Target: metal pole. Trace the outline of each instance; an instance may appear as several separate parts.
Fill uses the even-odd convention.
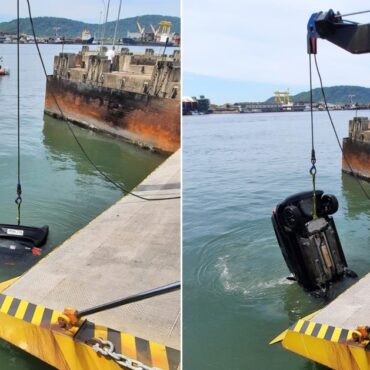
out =
[[[115,27],[114,37],[113,40],[113,48],[115,45],[116,40],[118,25],[120,17],[121,8],[122,2],[122,0],[120,0],[119,6],[118,15]]]
[[[98,28],[96,38],[97,41],[100,45],[100,36],[102,24],[101,25],[102,21],[102,11],[100,11],[99,20]]]
[[[109,8],[110,4],[110,0],[108,0],[108,2],[106,12],[105,22],[103,26],[102,37],[102,45],[104,45],[104,40],[106,28],[107,20],[108,20]]]
[[[104,304],[88,309],[77,312],[77,318],[79,318],[99,312],[107,310],[125,305],[147,299],[153,297],[172,292],[176,290],[180,289],[181,285],[180,282],[176,282],[163,286],[144,292],[140,293],[124,298],[108,303]]]

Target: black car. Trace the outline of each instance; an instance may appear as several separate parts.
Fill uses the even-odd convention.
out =
[[[313,216],[313,191],[297,193],[287,198],[274,209],[272,216],[272,222],[279,245],[287,265],[295,280],[308,291],[313,291],[317,290],[326,291],[331,282],[337,281],[346,275],[356,277],[355,273],[347,268],[347,264],[332,215],[338,210],[338,199],[333,195],[326,194],[322,191],[316,191],[316,217]]]

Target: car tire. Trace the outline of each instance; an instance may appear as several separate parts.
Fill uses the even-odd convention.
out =
[[[296,229],[301,225],[302,221],[302,217],[301,213],[297,207],[293,205],[288,205],[290,206],[286,206],[282,212],[283,225],[292,231]]]
[[[334,195],[328,194],[326,194],[322,196],[321,201],[322,208],[325,214],[330,215],[331,215],[337,212],[339,207],[339,204],[337,199]]]

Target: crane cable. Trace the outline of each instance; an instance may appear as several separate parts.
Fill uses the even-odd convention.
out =
[[[20,23],[19,4],[19,0],[17,0],[17,185],[16,190],[17,196],[15,202],[17,205],[17,224],[20,225],[21,221],[21,215],[22,191],[20,179]]]
[[[337,18],[340,18],[354,15],[358,15],[368,13],[370,12],[370,10],[366,10],[364,11],[360,11],[351,13],[343,14],[338,14],[333,17]]]
[[[312,75],[311,54],[309,54],[309,69],[310,91],[310,107],[311,129],[311,167],[309,171],[310,174],[312,178],[313,192],[313,202],[312,215],[313,219],[317,219],[317,213],[316,190],[316,175],[317,171],[316,166],[316,158],[314,140],[314,131],[313,108],[313,100]]]
[[[364,187],[358,175],[354,171],[344,152],[343,147],[341,143],[337,132],[331,115],[329,110],[325,93],[324,89],[321,75],[317,61],[316,55],[314,53],[314,58],[316,69],[318,76],[320,84],[320,88],[324,101],[325,109],[327,113],[333,130],[339,147],[342,153],[343,158],[347,165],[350,170],[350,174],[353,175],[358,184],[366,198],[370,201],[370,196]],[[312,90],[311,88],[311,92],[312,94]],[[312,110],[312,106],[311,104],[311,108]]]
[[[97,167],[97,166],[90,157],[77,137],[71,124],[68,120],[60,106],[55,95],[52,91],[51,94],[64,122],[66,123],[68,128],[77,144],[87,160],[98,173],[108,182],[125,193],[146,201],[156,201],[169,200],[180,199],[181,196],[168,197],[162,198],[149,198],[141,196],[126,189],[121,185],[116,182],[112,179],[105,173]],[[42,66],[43,71],[47,80],[48,80],[48,76],[42,55],[39,46],[36,36],[31,9],[30,2],[31,1],[27,0],[28,10],[31,27],[35,43]]]

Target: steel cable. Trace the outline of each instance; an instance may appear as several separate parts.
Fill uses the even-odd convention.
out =
[[[313,110],[313,106],[312,83],[312,71],[311,54],[309,54],[309,69],[310,91],[310,107],[311,129],[311,167],[309,171],[310,175],[312,176],[313,194],[313,204],[312,215],[313,219],[317,219],[316,193],[316,175],[317,171],[316,166],[316,158],[314,140],[314,129]]]
[[[17,222],[19,226],[21,222],[21,212],[22,196],[21,198],[22,190],[20,180],[20,121],[20,23],[19,4],[19,0],[17,0],[17,185],[16,189],[17,197],[14,202],[17,204]]]
[[[322,78],[320,72],[319,67],[317,61],[316,55],[314,53],[314,58],[316,69],[319,79],[321,92],[323,96],[325,107],[325,109],[327,113],[332,127],[339,147],[342,153],[343,158],[348,166],[350,170],[350,173],[353,175],[364,194],[367,199],[370,200],[370,197],[360,180],[358,176],[353,170],[352,166],[351,165],[347,159],[344,153],[342,144],[341,143],[337,132],[331,115],[329,110],[325,93],[323,86]]]

